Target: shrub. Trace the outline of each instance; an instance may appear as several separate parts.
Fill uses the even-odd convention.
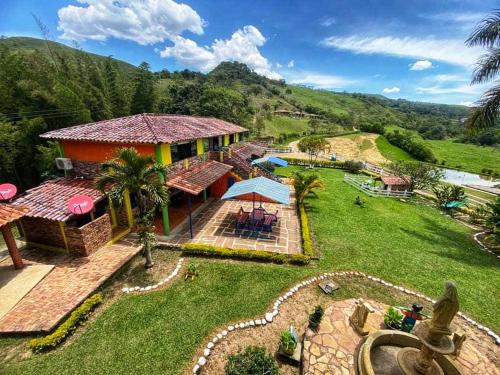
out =
[[[436,159],[430,148],[429,148],[424,144],[414,139],[414,136],[409,132],[399,132],[397,129],[393,132],[389,132],[385,134],[388,141],[392,144],[406,151],[418,160],[432,163],[436,162]]]
[[[241,353],[230,355],[227,363],[225,367],[225,375],[248,375],[255,374],[278,375],[278,364],[274,358],[266,352],[265,347],[249,346]]]
[[[38,353],[55,348],[57,346],[64,341],[64,339],[75,331],[77,327],[81,325],[88,317],[95,307],[103,302],[104,297],[101,293],[97,293],[88,298],[76,309],[72,312],[69,318],[56,329],[53,333],[41,338],[36,338],[29,341],[28,346],[33,352]]]
[[[309,327],[313,329],[317,328],[321,322],[322,318],[324,314],[324,310],[322,306],[321,305],[317,305],[314,310],[309,316]]]
[[[310,263],[310,257],[300,254],[289,255],[273,253],[260,250],[237,249],[233,249],[208,245],[192,243],[185,243],[180,248],[183,252],[200,255],[209,255],[221,257],[230,257],[243,259],[271,261],[277,263],[288,263],[304,265]]]
[[[347,169],[349,172],[358,174],[363,168],[363,163],[359,161],[349,160],[348,160],[344,162],[344,169]]]
[[[309,223],[305,208],[303,204],[299,204],[299,210],[301,226],[301,230],[303,245],[303,252],[305,256],[310,257],[314,256],[314,249],[312,245],[311,235],[310,234]]]
[[[403,319],[403,316],[400,311],[396,308],[392,306],[390,306],[384,316],[384,324],[385,324],[387,328],[398,329],[400,328],[402,319]]]
[[[437,202],[440,207],[442,207],[449,203],[453,201],[458,201],[462,202],[466,199],[465,194],[464,188],[460,186],[456,185],[439,185],[432,189],[436,197]]]
[[[281,332],[280,339],[280,347],[281,349],[284,353],[292,356],[297,346],[297,342],[296,342],[295,338],[289,330],[286,330]]]

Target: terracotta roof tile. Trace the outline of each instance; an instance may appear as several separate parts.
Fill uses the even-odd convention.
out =
[[[2,226],[13,221],[18,219],[24,216],[28,212],[28,208],[22,206],[18,206],[16,207],[9,204],[1,203],[0,204],[0,226]]]
[[[15,206],[24,206],[29,209],[25,216],[41,218],[60,221],[65,221],[72,216],[68,209],[68,200],[77,195],[88,195],[96,202],[104,196],[102,192],[95,188],[95,184],[92,180],[68,178],[65,177],[47,181],[36,187],[28,190],[22,195],[15,199],[12,203]]]
[[[106,142],[143,143],[155,144],[160,143],[172,143],[216,136],[227,134],[246,132],[246,128],[215,118],[175,115],[149,114],[139,114],[131,116],[107,120],[65,128],[48,132],[41,135],[42,138],[55,139]]]
[[[381,179],[384,184],[394,186],[403,185],[409,185],[409,182],[407,177],[399,176],[382,176]]]
[[[215,161],[209,161],[197,164],[192,167],[169,178],[166,183],[169,187],[176,188],[194,195],[197,195],[233,168],[231,166]]]

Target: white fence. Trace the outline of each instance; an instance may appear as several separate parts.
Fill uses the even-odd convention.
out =
[[[371,196],[386,197],[404,198],[408,198],[412,196],[414,192],[406,191],[402,191],[384,190],[376,188],[365,182],[368,177],[359,177],[357,178],[349,175],[345,175],[343,180],[350,185],[363,192]]]
[[[386,176],[391,174],[390,171],[384,168],[374,164],[372,164],[368,162],[364,162],[364,168],[369,171],[376,173],[380,175],[384,175]]]
[[[292,148],[290,147],[274,147],[272,148],[266,148],[266,153],[290,153],[292,152]]]

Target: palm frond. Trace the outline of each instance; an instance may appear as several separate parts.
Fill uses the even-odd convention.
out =
[[[500,48],[490,48],[488,53],[482,56],[477,63],[477,67],[474,72],[472,80],[472,84],[477,84],[492,80],[497,75],[500,73]]]
[[[466,41],[467,46],[482,46],[491,48],[491,47],[500,45],[500,10],[494,10],[491,15],[490,15],[478,24],[472,33],[470,37]]]
[[[465,124],[466,128],[469,132],[475,133],[480,130],[493,127],[498,117],[500,109],[500,82],[484,93],[480,100],[477,102],[477,106],[467,120]]]

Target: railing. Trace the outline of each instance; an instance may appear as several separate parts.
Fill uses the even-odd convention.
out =
[[[385,190],[379,189],[369,185],[363,181],[367,178],[363,176],[363,180],[353,177],[354,176],[345,175],[343,180],[350,185],[363,192],[371,196],[385,197],[408,198],[412,196],[414,192],[407,191]]]
[[[266,148],[265,151],[267,153],[290,153],[292,152],[292,148],[290,147],[275,147],[271,148]]]
[[[386,176],[391,174],[390,171],[384,168],[374,164],[372,164],[368,162],[364,162],[364,169],[368,170],[368,171],[376,173],[380,175],[386,175]]]

